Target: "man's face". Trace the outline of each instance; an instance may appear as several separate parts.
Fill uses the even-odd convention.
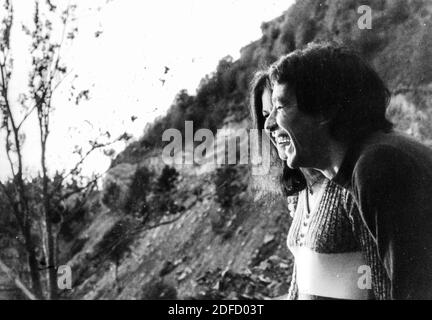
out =
[[[321,121],[316,117],[308,115],[298,109],[297,100],[294,91],[285,84],[280,84],[276,83],[273,89],[271,105],[271,109],[264,107],[267,98],[263,94],[263,113],[266,118],[265,125],[266,132],[270,135],[277,148],[279,155],[282,160],[286,160],[287,164],[290,168],[309,167],[316,167],[316,164],[325,145],[322,144],[324,133],[324,128]],[[272,110],[265,114],[265,110]]]

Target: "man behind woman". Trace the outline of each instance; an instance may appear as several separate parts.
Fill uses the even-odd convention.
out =
[[[281,183],[284,196],[297,198],[297,205],[292,215],[293,219],[287,238],[287,245],[294,257],[295,261],[292,280],[287,299],[390,299],[391,284],[378,253],[376,244],[360,217],[358,209],[350,192],[326,177],[319,170],[296,165],[302,162],[302,156],[306,158],[320,155],[313,153],[314,149],[308,146],[320,141],[316,135],[317,129],[326,120],[321,118],[317,121],[298,109],[297,92],[299,88],[283,88],[283,104],[275,105],[272,100],[274,93],[269,71],[261,71],[256,74],[251,86],[251,114],[256,128],[265,130],[283,163],[283,172]],[[307,58],[302,61],[295,56],[290,63],[307,63]],[[312,54],[321,54],[317,48]],[[308,83],[299,81],[298,86]],[[371,275],[369,280],[363,277]],[[334,95],[341,95],[339,91]],[[308,94],[314,95],[313,91]]]

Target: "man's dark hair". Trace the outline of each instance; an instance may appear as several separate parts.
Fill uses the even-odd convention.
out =
[[[296,50],[281,58],[270,67],[270,76],[272,83],[286,84],[292,88],[295,92],[299,109],[303,112],[313,115],[320,115],[329,121],[330,134],[337,140],[348,142],[360,139],[377,130],[389,130],[394,126],[386,118],[385,114],[390,98],[390,92],[376,72],[359,54],[343,46],[327,43],[312,43],[302,50]]]

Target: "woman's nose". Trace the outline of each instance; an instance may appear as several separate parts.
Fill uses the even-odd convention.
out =
[[[266,119],[266,120],[264,124],[264,128],[267,133],[270,134],[271,132],[276,130],[278,126],[276,120],[275,113],[274,111],[273,113],[274,109],[270,114]]]

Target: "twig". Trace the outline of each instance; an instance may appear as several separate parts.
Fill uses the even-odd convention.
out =
[[[92,185],[96,184],[98,179],[102,176],[99,175],[98,176],[94,178],[94,179],[90,181],[85,185],[69,192],[65,193],[60,199],[60,200],[64,200],[75,194],[87,189],[88,188]]]
[[[86,159],[92,152],[98,149],[106,147],[111,145],[121,140],[122,139],[118,138],[114,140],[109,142],[100,144],[98,143],[94,143],[91,148],[91,149],[87,151],[85,155],[81,157],[81,158],[71,170],[65,175],[64,175],[60,181],[61,184],[66,178],[67,178],[76,172]]]
[[[21,121],[17,127],[17,128],[19,131],[22,125],[25,121],[37,107],[36,105],[32,107],[30,111],[27,112],[27,113]]]

